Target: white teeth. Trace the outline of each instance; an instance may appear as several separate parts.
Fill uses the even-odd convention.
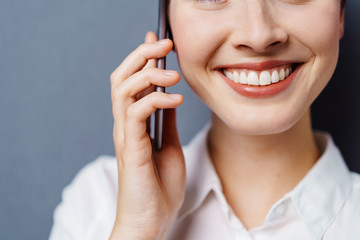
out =
[[[271,84],[271,76],[269,72],[268,71],[265,71],[261,72],[259,81],[259,85],[262,86],[268,85]]]
[[[253,71],[250,71],[249,75],[248,76],[248,85],[253,85],[257,86],[259,85],[259,81],[257,73]]]
[[[236,83],[240,83],[240,74],[239,73],[235,71],[233,74],[233,78],[235,82]]]
[[[259,72],[257,71],[230,71],[224,70],[224,75],[229,79],[236,83],[246,84],[256,86],[264,86],[269,85],[272,83],[276,83],[285,79],[289,77],[293,71],[293,67],[287,67],[289,68],[284,68],[279,71],[274,69],[272,72],[268,70]],[[248,75],[245,73],[248,72]]]
[[[231,73],[227,71],[224,71],[224,75],[228,78],[231,79],[230,75]]]
[[[243,84],[247,84],[247,77],[245,73],[246,72],[241,72],[240,77],[240,83]]]
[[[271,82],[274,83],[280,82],[278,81],[280,80],[278,71],[274,70],[276,71],[273,71],[271,78]]]
[[[279,74],[279,78],[280,80],[284,80],[286,78],[286,74],[284,70],[285,69],[281,69],[280,73]]]

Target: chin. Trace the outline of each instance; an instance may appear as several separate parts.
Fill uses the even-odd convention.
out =
[[[286,132],[290,130],[307,119],[308,114],[305,114],[309,111],[305,111],[304,113],[300,114],[287,114],[283,112],[281,114],[277,113],[270,114],[270,113],[258,115],[244,117],[236,116],[236,114],[229,117],[222,118],[218,115],[214,114],[213,121],[221,121],[224,126],[225,127],[234,132],[241,135],[246,135],[259,136],[281,134]]]

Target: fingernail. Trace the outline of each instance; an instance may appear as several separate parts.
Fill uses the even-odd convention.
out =
[[[169,97],[175,100],[180,100],[182,96],[179,94],[168,94]]]
[[[157,45],[164,45],[168,44],[168,40],[166,39],[161,40],[154,43]]]
[[[171,70],[164,70],[164,74],[165,74],[172,77],[178,74],[176,73],[178,72]]]

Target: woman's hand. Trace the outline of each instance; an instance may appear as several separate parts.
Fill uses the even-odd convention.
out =
[[[118,68],[111,74],[111,87],[114,123],[113,135],[118,168],[118,192],[117,215],[112,234],[110,239],[164,239],[168,230],[178,211],[183,201],[185,188],[185,167],[183,154],[176,127],[175,108],[179,106],[183,100],[182,95],[153,92],[146,94],[153,85],[168,87],[173,86],[181,80],[178,72],[156,69],[156,59],[166,56],[174,46],[170,40],[157,41],[156,35],[150,32],[146,36],[145,43],[140,46],[126,58]],[[168,109],[165,113],[164,126],[163,147],[162,151],[154,151],[147,131],[147,118],[158,108]]]

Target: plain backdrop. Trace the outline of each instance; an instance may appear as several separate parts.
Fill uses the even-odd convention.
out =
[[[84,165],[95,159],[100,155],[113,155],[112,130],[112,120],[109,75],[134,48],[141,43],[147,30],[156,30],[158,1],[154,0],[10,0],[0,0],[0,7],[0,163],[0,239],[47,239],[52,225],[52,215],[54,209],[61,199],[61,191]],[[313,106],[315,128],[329,131],[342,151],[351,169],[355,171],[360,171],[359,157],[360,153],[360,114],[359,110],[360,70],[359,64],[360,20],[357,14],[360,9],[360,1],[350,0],[346,20],[346,34],[341,43],[342,47],[339,65],[334,78],[320,98]],[[183,93],[186,102],[178,109],[178,126],[182,143],[186,144],[191,138],[209,119],[209,112],[183,81],[168,91]],[[177,69],[176,55],[172,54],[168,59],[168,68]]]

